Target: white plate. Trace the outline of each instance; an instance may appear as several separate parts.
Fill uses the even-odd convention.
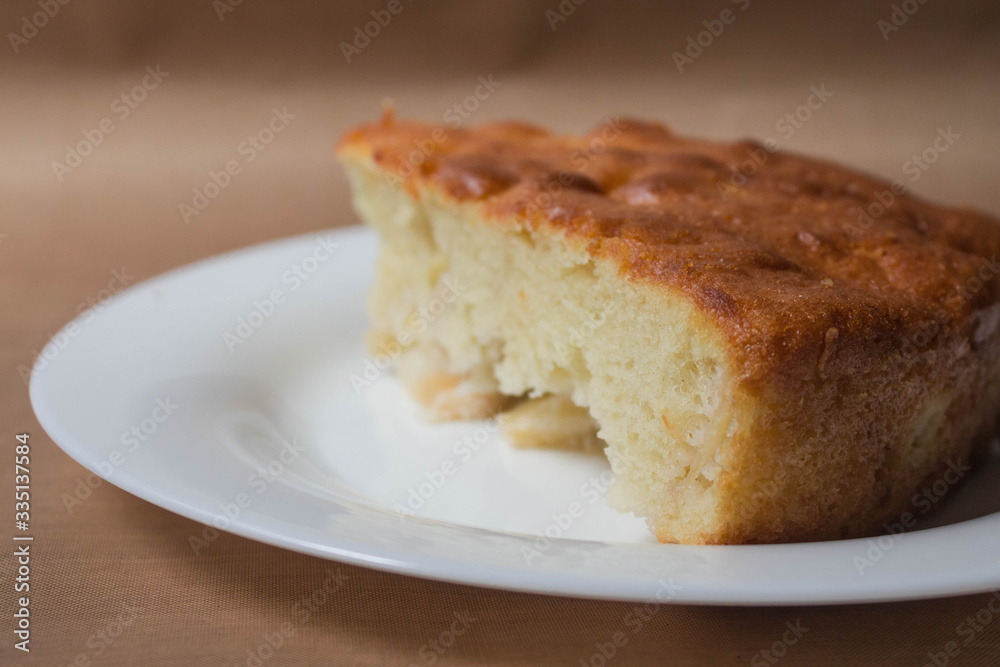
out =
[[[877,601],[970,593],[1000,588],[1000,517],[996,491],[1000,468],[994,461],[970,478],[932,519],[934,527],[893,537],[805,544],[746,546],[684,546],[655,544],[641,520],[609,510],[601,493],[610,473],[602,457],[538,451],[512,451],[486,422],[426,426],[392,378],[366,365],[364,296],[370,284],[376,244],[369,232],[352,229],[285,240],[217,257],[169,273],[124,291],[96,312],[87,311],[56,336],[38,360],[29,393],[40,424],[70,456],[123,489],[173,512],[259,541],[322,557],[423,577],[516,590],[596,598],[739,604],[799,604]],[[392,509],[406,506],[410,489],[427,497],[413,517]],[[192,532],[192,551],[211,551],[212,530]],[[366,367],[373,383],[356,391],[350,376],[364,377]],[[331,252],[318,238],[338,244]]]

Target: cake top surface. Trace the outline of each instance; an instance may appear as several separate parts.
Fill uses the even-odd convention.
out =
[[[455,201],[477,204],[485,217],[536,231],[548,231],[585,245],[591,256],[612,258],[629,279],[652,281],[683,291],[724,324],[727,332],[756,361],[794,351],[826,357],[832,338],[842,346],[861,341],[884,354],[911,340],[917,331],[949,332],[970,339],[982,338],[996,322],[984,312],[1000,300],[1000,228],[994,219],[971,210],[938,206],[910,195],[899,180],[891,183],[833,164],[775,150],[777,146],[749,141],[722,143],[680,137],[662,125],[614,117],[582,136],[561,136],[531,125],[509,122],[467,128],[398,121],[390,115],[348,133],[340,143],[340,154],[372,160],[391,180],[417,197],[428,190]]]

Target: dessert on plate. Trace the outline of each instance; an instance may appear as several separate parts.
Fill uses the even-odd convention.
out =
[[[337,149],[350,177],[357,211],[381,236],[376,286],[370,298],[372,350],[392,358],[397,374],[412,395],[437,419],[476,419],[505,411],[504,429],[517,446],[604,450],[616,477],[607,497],[614,508],[643,517],[660,542],[751,543],[833,539],[871,534],[913,508],[913,495],[951,468],[962,469],[991,435],[1000,404],[1000,278],[1000,229],[994,219],[970,210],[938,206],[912,196],[899,186],[830,163],[785,153],[753,142],[721,143],[681,137],[659,124],[613,118],[583,136],[561,136],[535,126],[513,122],[458,128],[397,120],[390,114],[345,135]]]

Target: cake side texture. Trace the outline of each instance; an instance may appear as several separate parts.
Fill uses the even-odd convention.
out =
[[[566,137],[514,122],[461,130],[385,119],[349,133],[338,148],[352,178],[358,210],[384,241],[372,305],[375,349],[409,338],[397,358],[411,389],[446,398],[444,418],[471,418],[501,409],[510,396],[564,396],[591,412],[617,477],[610,499],[617,508],[643,516],[661,542],[732,543],[824,539],[869,534],[909,509],[918,488],[953,466],[964,466],[992,429],[998,406],[998,253],[1000,230],[991,218],[971,211],[939,207],[894,190],[891,184],[833,165],[775,151],[751,142],[723,144],[679,138],[662,126],[612,118],[589,135]],[[450,282],[453,302],[419,331],[407,331],[414,315]],[[749,177],[743,163],[754,156],[757,167]]]

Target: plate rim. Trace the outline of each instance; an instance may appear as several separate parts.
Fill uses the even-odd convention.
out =
[[[317,557],[425,579],[511,591],[578,598],[625,601],[649,601],[652,582],[638,587],[634,581],[619,579],[594,579],[580,574],[508,568],[480,564],[448,555],[431,556],[341,540],[341,546],[324,545],[278,534],[241,517],[221,530],[266,544]],[[1000,589],[1000,566],[990,580],[961,571],[944,577],[944,567],[933,580],[924,578],[893,584],[882,581],[877,586],[835,588],[832,584],[800,586],[791,595],[787,586],[779,593],[746,581],[738,587],[730,583],[714,587],[709,583],[689,584],[667,601],[679,604],[754,606],[822,605],[868,603],[937,598],[983,593]],[[57,406],[50,403],[46,395],[46,376],[61,357],[44,361],[41,351],[33,363],[28,392],[37,421],[56,445],[75,461],[105,481],[163,509],[209,526],[216,514],[182,499],[163,494],[125,466],[106,478],[90,463],[96,450],[61,420]],[[374,233],[356,224],[270,240],[208,257],[176,267],[127,287],[106,302],[105,309],[116,309],[124,298],[201,268],[224,269],[226,264],[251,255],[314,241],[317,236],[333,234],[346,243],[363,241]],[[947,539],[968,539],[968,534],[991,530],[1000,534],[1000,512],[952,524],[901,534],[892,549],[921,549],[925,544]],[[860,546],[874,537],[824,542],[757,545],[687,545],[587,542],[615,547],[694,550],[747,550],[776,552],[803,549],[803,545],[821,545],[841,549],[850,544]],[[516,538],[517,534],[412,516],[407,520],[416,524],[444,524],[460,531],[485,531],[503,539]],[[60,328],[40,350],[88,315],[85,311]],[[359,502],[360,511],[378,511]],[[559,539],[562,544],[581,540]]]

